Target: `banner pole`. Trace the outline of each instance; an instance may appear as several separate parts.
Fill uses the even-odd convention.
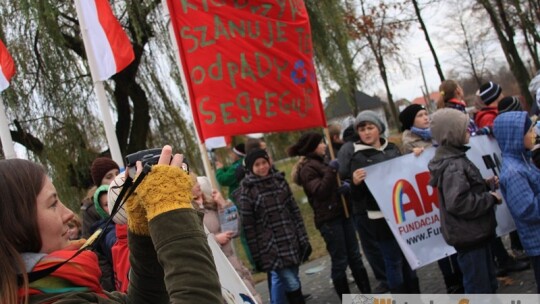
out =
[[[94,57],[87,34],[87,27],[81,5],[80,0],[74,0],[81,31],[81,33],[85,50],[88,60],[91,74],[98,101],[98,106],[101,113],[107,140],[112,158],[119,166],[121,168],[125,167],[118,141],[112,121],[110,110],[102,81],[98,80],[97,71],[96,58]]]
[[[331,138],[327,127],[323,128],[328,148],[330,155],[331,160],[335,160],[335,154],[333,150]],[[340,195],[346,218],[349,218],[349,211],[347,206],[347,202],[342,193],[341,195]],[[339,185],[341,185],[341,180],[338,172],[336,176],[338,184]]]
[[[0,95],[0,138],[5,158],[8,159],[17,158],[14,148],[14,146],[8,124],[7,116],[5,111],[5,107],[2,99]]]
[[[163,15],[168,27],[170,40],[175,54],[176,61],[181,77],[182,84],[184,88],[188,88],[187,83],[185,79],[186,75],[184,74],[179,54],[178,43],[176,43],[176,38],[170,20],[170,14],[167,2],[168,1],[164,0],[160,3],[162,3],[163,11]],[[198,141],[198,146],[205,173],[211,182],[213,189],[219,189],[216,178],[208,157],[208,153],[204,142],[201,142],[198,132],[197,127],[194,128],[196,137]],[[189,99],[189,94],[186,94],[187,102],[191,111],[191,103]]]

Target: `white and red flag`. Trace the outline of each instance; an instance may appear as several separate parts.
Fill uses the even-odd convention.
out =
[[[105,80],[127,67],[134,59],[134,52],[130,41],[127,35],[123,30],[119,22],[113,14],[110,6],[108,0],[76,0],[80,4],[79,18],[82,29],[86,34],[89,46],[86,47],[92,52],[95,59],[95,74],[94,76],[96,80]]]
[[[15,66],[14,61],[3,42],[0,39],[0,92],[8,88],[10,80],[14,76],[15,72]]]

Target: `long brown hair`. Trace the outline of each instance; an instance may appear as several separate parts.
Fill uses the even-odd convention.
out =
[[[42,246],[37,219],[36,199],[43,187],[46,176],[44,168],[30,161],[18,159],[11,159],[7,160],[0,160],[0,274],[0,303],[15,303],[19,301],[17,295],[17,274],[22,272],[24,277],[23,289],[28,290],[28,280],[26,276],[24,263],[21,256],[22,252],[39,252]]]
[[[457,98],[457,90],[459,86],[459,85],[456,81],[452,80],[445,80],[440,84],[439,89],[440,98],[437,101],[437,107],[438,109],[445,108],[447,103],[450,99]]]

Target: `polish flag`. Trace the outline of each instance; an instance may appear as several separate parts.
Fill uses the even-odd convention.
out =
[[[15,66],[14,61],[3,42],[0,39],[0,92],[8,88],[10,80],[14,76],[15,72]]]
[[[80,11],[78,11],[81,27],[86,33],[89,46],[94,56],[97,75],[95,75],[97,80],[105,80],[127,67],[134,59],[134,52],[130,41],[127,35],[123,30],[119,22],[113,14],[110,6],[108,0],[74,0],[80,4]]]

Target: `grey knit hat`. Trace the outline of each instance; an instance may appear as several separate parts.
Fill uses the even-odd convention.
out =
[[[384,133],[386,129],[386,127],[383,122],[379,117],[376,112],[368,110],[366,110],[359,113],[356,118],[354,124],[356,130],[358,129],[358,125],[363,122],[369,122],[375,125],[379,130],[380,134]]]

